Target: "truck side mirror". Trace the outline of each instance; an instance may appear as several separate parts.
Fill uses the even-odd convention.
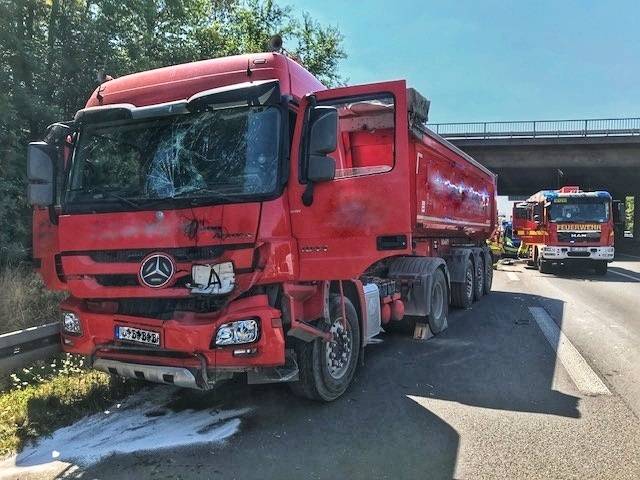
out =
[[[310,156],[318,155],[325,156],[336,150],[337,146],[338,113],[336,107],[322,106],[314,106],[310,112],[309,125],[309,147],[308,151]]]
[[[310,206],[313,202],[313,183],[329,181],[335,179],[336,164],[335,160],[327,155],[336,150],[338,137],[338,113],[336,107],[322,106],[313,106],[310,112],[308,127],[308,146],[306,156],[306,175],[307,185],[302,197],[303,205]]]
[[[335,159],[324,155],[310,155],[309,160],[307,174],[307,179],[312,182],[321,182],[333,180],[335,178],[336,164]]]
[[[533,217],[534,222],[539,223],[541,223],[542,219],[541,215],[537,214],[536,213]]]
[[[27,195],[29,204],[33,206],[47,207],[53,205],[54,201],[54,167],[57,156],[56,148],[44,142],[31,142],[28,147],[27,154],[27,166],[28,188]]]
[[[613,220],[614,224],[619,225],[624,223],[624,217],[625,219],[624,210],[624,203],[618,200],[614,200],[612,203],[612,210]]]

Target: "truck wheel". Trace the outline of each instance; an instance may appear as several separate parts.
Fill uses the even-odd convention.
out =
[[[343,394],[351,383],[357,365],[360,348],[360,327],[358,317],[354,307],[350,300],[345,297],[344,303],[347,325],[346,331],[342,324],[342,309],[339,295],[333,293],[329,299],[329,322],[323,321],[322,328],[333,333],[335,339],[331,342],[327,342],[317,339],[311,342],[296,341],[295,348],[297,355],[299,371],[299,381],[290,384],[292,391],[297,395],[314,400],[327,402],[335,400]]]
[[[550,262],[539,258],[538,265],[539,272],[544,274],[548,274],[552,273],[552,266]]]
[[[606,261],[601,261],[595,264],[595,271],[596,275],[603,276],[607,274],[608,269],[608,265]]]
[[[493,273],[493,264],[489,262],[484,257],[483,262],[485,274],[484,283],[484,293],[485,295],[490,293],[492,287]]]
[[[432,333],[436,335],[442,332],[448,327],[448,323],[447,319],[448,315],[448,294],[447,283],[444,274],[441,269],[437,269],[434,274],[431,289],[431,300],[430,298],[431,312],[427,317],[428,323]]]
[[[484,288],[485,272],[484,261],[482,257],[480,257],[477,265],[475,265],[476,275],[474,286],[474,301],[477,301],[483,296]]]
[[[469,309],[473,301],[475,288],[475,277],[473,264],[470,258],[467,258],[465,268],[464,281],[451,284],[452,305],[459,308]]]

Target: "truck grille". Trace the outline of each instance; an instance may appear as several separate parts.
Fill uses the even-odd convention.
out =
[[[226,297],[221,298],[197,298],[169,299],[157,298],[149,299],[145,298],[139,299],[123,299],[118,301],[117,314],[165,320],[171,319],[176,311],[203,313],[212,313],[218,311],[225,303]]]
[[[97,283],[104,287],[119,287],[132,286],[139,287],[140,285],[137,275],[133,274],[101,274],[93,276]],[[173,286],[175,288],[185,287],[191,280],[190,274],[177,279],[177,280]]]
[[[601,234],[600,232],[558,232],[558,241],[566,243],[576,243],[599,242]]]
[[[115,250],[95,251],[85,252],[94,262],[101,263],[133,263],[140,262],[149,254],[159,250],[170,255],[178,262],[183,262],[216,258],[222,255],[226,247],[224,246],[206,246],[204,247],[191,247],[177,248],[155,249],[137,249]]]

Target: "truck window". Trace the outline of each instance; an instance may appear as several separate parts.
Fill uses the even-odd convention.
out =
[[[339,116],[339,123],[338,148],[331,155],[336,161],[336,178],[350,177],[388,172],[393,168],[395,160],[395,100],[389,93],[380,95],[343,99],[338,102],[327,102],[322,104],[337,107]]]

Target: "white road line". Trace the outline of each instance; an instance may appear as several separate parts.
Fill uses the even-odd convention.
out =
[[[519,281],[520,279],[518,275],[514,272],[508,271],[507,274],[507,276],[510,280],[515,281]]]
[[[591,368],[579,352],[559,328],[555,322],[549,315],[544,308],[538,307],[528,307],[542,332],[555,351],[562,364],[580,392],[587,395],[611,395],[609,389]]]
[[[608,273],[612,273],[621,276],[640,282],[640,277],[636,277],[628,274],[619,272],[609,269],[608,268]]]

